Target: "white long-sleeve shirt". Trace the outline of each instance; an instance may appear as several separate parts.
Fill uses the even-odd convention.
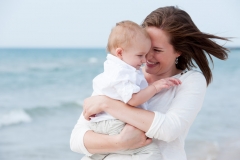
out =
[[[93,91],[92,96],[97,95],[104,95],[110,97],[110,98],[122,101],[126,103],[131,99],[133,94],[138,92],[143,89],[145,89],[148,85],[148,84],[141,70],[138,70],[130,65],[121,60],[115,56],[108,54],[107,57],[106,61],[104,63],[104,71],[93,79]],[[102,112],[91,118],[91,122],[97,122],[105,120],[114,119],[116,119],[114,117],[104,112]],[[136,106],[139,108],[147,109],[147,103],[140,104],[142,105]]]
[[[173,87],[160,92],[148,101],[149,103],[149,110],[154,111],[155,114],[154,119],[149,129],[145,135],[151,138],[159,145],[159,149],[163,156],[163,160],[186,160],[186,154],[184,148],[185,139],[189,130],[189,129],[201,108],[203,103],[204,98],[207,86],[206,81],[204,77],[201,72],[195,71],[189,71],[186,73],[173,76],[181,80],[182,84],[176,87]],[[84,119],[82,114],[79,119],[72,132],[70,142],[70,146],[72,151],[88,155],[88,156],[93,155],[88,152],[84,145],[83,140],[84,135],[86,131],[90,130],[89,126],[88,126],[90,122]]]

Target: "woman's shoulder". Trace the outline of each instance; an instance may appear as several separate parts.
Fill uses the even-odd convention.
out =
[[[183,79],[196,77],[200,78],[200,77],[204,78],[204,76],[202,72],[197,70],[186,70],[182,71],[179,75],[179,78]]]
[[[206,87],[206,80],[202,72],[195,70],[189,70],[187,71],[182,71],[184,72],[180,73],[180,77],[179,78],[182,82],[183,83],[189,83],[187,84],[192,83],[201,85],[205,85]]]

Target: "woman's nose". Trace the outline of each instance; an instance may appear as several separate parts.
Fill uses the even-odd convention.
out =
[[[151,59],[153,56],[153,52],[151,50],[146,54],[145,58],[147,59]]]

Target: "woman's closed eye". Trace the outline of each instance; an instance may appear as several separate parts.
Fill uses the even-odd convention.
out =
[[[164,52],[161,50],[157,49],[153,49],[155,53],[156,52]]]

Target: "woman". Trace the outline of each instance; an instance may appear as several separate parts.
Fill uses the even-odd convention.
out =
[[[211,55],[223,60],[227,58],[227,49],[215,43],[212,39],[228,40],[214,35],[202,33],[195,25],[188,14],[186,12],[175,7],[163,7],[155,10],[147,16],[142,25],[147,31],[151,39],[152,46],[150,51],[146,57],[147,60],[146,65],[143,69],[146,78],[149,84],[161,79],[169,77],[174,77],[179,78],[182,82],[181,86],[174,87],[157,94],[149,101],[149,109],[148,111],[129,106],[119,101],[114,100],[104,96],[99,96],[91,97],[85,100],[83,114],[73,130],[71,137],[71,150],[89,155],[97,153],[113,153],[122,150],[138,148],[151,143],[151,139],[146,138],[146,136],[153,139],[158,145],[164,160],[186,160],[186,156],[184,148],[184,142],[190,127],[202,106],[207,85],[211,82],[212,75],[206,54],[212,62]],[[89,120],[89,116],[104,111],[128,124],[119,135],[112,136],[97,134],[91,131],[88,126],[89,122],[84,119],[84,117]],[[123,155],[111,154],[105,159],[125,159]],[[202,72],[191,70],[197,66]]]

